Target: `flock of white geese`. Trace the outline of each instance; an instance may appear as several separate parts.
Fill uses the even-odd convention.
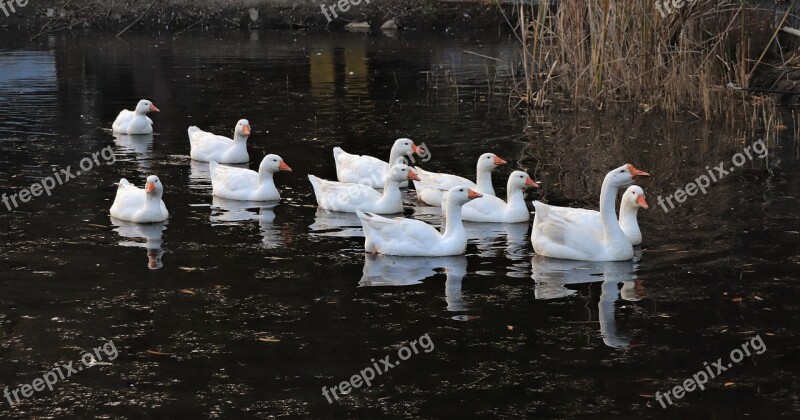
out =
[[[524,200],[525,188],[538,188],[538,184],[524,171],[514,170],[508,178],[506,200],[496,197],[492,182],[491,171],[507,162],[490,152],[479,156],[475,183],[457,175],[430,172],[406,165],[405,157],[426,152],[409,139],[403,138],[394,142],[388,162],[374,157],[350,154],[335,146],[333,152],[338,181],[324,180],[309,174],[319,208],[329,211],[356,213],[362,223],[367,253],[399,256],[434,257],[461,255],[466,251],[467,235],[462,221],[490,223],[521,223],[530,221],[530,212]],[[643,189],[633,184],[635,177],[650,176],[628,163],[609,172],[602,182],[599,211],[553,206],[533,200],[535,210],[530,239],[536,254],[547,257],[583,261],[627,261],[634,257],[634,246],[642,243],[642,236],[637,219],[638,208],[648,208]],[[279,155],[271,154],[264,157],[257,171],[226,165],[250,162],[246,144],[250,131],[249,121],[242,119],[236,125],[233,138],[212,134],[193,126],[188,128],[192,159],[209,163],[213,195],[231,200],[254,201],[276,201],[281,198],[273,178],[275,173],[292,170]],[[168,219],[169,213],[162,199],[164,188],[158,176],[149,175],[142,190],[123,178],[119,181],[116,196],[110,211],[111,217],[136,223],[158,223]],[[403,209],[401,188],[408,187],[409,180],[413,183],[419,200],[429,205],[443,207],[444,227],[442,231],[423,221],[406,218],[388,218],[380,215],[401,213]],[[141,100],[133,111],[122,110],[111,127],[116,134],[152,134],[152,121],[146,114],[160,111],[151,101]],[[619,189],[626,188],[621,200],[619,218],[615,207]]]

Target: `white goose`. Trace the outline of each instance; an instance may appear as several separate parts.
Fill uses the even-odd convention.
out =
[[[396,164],[390,169],[383,185],[382,193],[373,188],[366,185],[351,183],[343,183],[324,180],[312,175],[307,176],[312,184],[318,205],[325,210],[353,213],[357,210],[380,214],[386,214],[399,213],[403,211],[402,194],[400,190],[400,184],[409,180],[419,179],[412,169],[404,164]]]
[[[333,149],[338,181],[348,183],[354,183],[366,185],[375,188],[382,188],[384,184],[385,178],[390,168],[390,164],[403,163],[397,160],[412,153],[422,154],[426,152],[413,143],[412,139],[402,138],[395,141],[391,149],[388,163],[374,157],[363,155],[355,155],[348,153],[337,147]],[[407,180],[401,183],[401,188],[407,187]]]
[[[291,168],[286,164],[280,156],[274,154],[270,154],[264,157],[257,172],[250,169],[221,165],[215,161],[209,162],[209,168],[212,184],[212,191],[213,195],[226,199],[244,201],[275,201],[280,199],[280,194],[274,183],[273,175],[280,171],[292,172]]]
[[[151,223],[162,222],[168,219],[169,214],[162,199],[163,191],[163,186],[158,177],[153,174],[147,178],[145,189],[138,188],[131,184],[124,178],[119,181],[118,188],[114,202],[110,210],[110,215],[121,220],[139,223]]]
[[[620,205],[619,220],[619,225],[626,236],[634,246],[642,244],[642,235],[638,223],[637,217],[639,207],[649,209],[643,189],[637,185],[632,185],[623,193]],[[582,225],[584,228],[596,230],[598,235],[602,234],[602,220],[600,212],[593,210],[573,208],[549,206],[549,211],[552,215],[553,211],[560,216]]]
[[[188,132],[191,148],[191,158],[198,161],[207,162],[214,161],[227,164],[238,163],[245,163],[249,162],[249,156],[247,150],[246,143],[251,131],[249,123],[247,119],[242,119],[237,122],[234,133],[233,139],[207,132],[204,131],[195,126],[188,127]]]
[[[365,236],[365,250],[370,253],[401,256],[415,256],[430,257],[459,255],[465,253],[467,242],[467,237],[461,217],[462,205],[482,195],[466,187],[455,187],[449,191],[445,206],[446,221],[444,232],[440,233],[436,228],[422,221],[403,218],[390,219],[373,214],[366,214],[357,210],[357,214],[361,220]]]
[[[507,202],[495,196],[487,195],[465,204],[462,211],[462,217],[463,221],[479,222],[502,223],[514,223],[527,222],[530,217],[530,213],[524,201],[524,189],[528,187],[538,188],[538,186],[531,178],[528,174],[522,171],[514,171],[509,177],[507,185]]]
[[[150,112],[161,112],[150,100],[142,99],[138,103],[134,111],[124,109],[119,113],[112,126],[113,132],[123,134],[153,134],[152,121],[146,114]]]
[[[508,163],[492,153],[484,153],[479,158],[477,162],[476,177],[476,183],[459,176],[449,174],[429,172],[417,167],[415,169],[420,177],[420,181],[414,183],[418,198],[425,203],[432,206],[439,207],[442,205],[442,193],[457,186],[461,186],[473,189],[484,195],[495,195],[491,175],[492,171],[499,166]]]
[[[537,254],[549,257],[585,261],[623,261],[632,259],[634,255],[633,248],[630,241],[619,226],[615,209],[615,202],[618,189],[631,184],[634,176],[649,176],[647,172],[640,171],[628,163],[609,172],[603,180],[600,197],[600,219],[595,221],[594,225],[600,224],[600,229],[587,229],[585,224],[572,219],[568,210],[565,218],[563,208],[551,211],[554,206],[549,206],[538,201],[533,202],[536,209],[531,236],[532,245]]]
[[[638,222],[638,212],[639,208],[649,209],[643,189],[636,185],[632,185],[625,191],[620,204],[619,225],[625,234],[634,246],[641,244],[643,239],[641,231]]]

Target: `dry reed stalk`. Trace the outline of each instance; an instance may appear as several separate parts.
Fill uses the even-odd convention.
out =
[[[689,112],[706,121],[721,119],[738,122],[737,116],[752,115],[750,107],[757,106],[764,112],[773,112],[771,106],[749,104],[746,94],[722,88],[733,79],[745,88],[756,66],[750,67],[750,39],[745,27],[748,20],[746,5],[736,0],[699,0],[662,18],[655,8],[655,3],[648,1],[562,0],[557,2],[545,1],[520,6],[518,20],[514,28],[521,45],[521,66],[525,79],[517,85],[520,102],[538,108],[545,106],[548,99],[558,92],[564,93],[569,104],[577,110],[588,106],[603,109],[612,104],[624,104],[648,111],[655,109],[674,119],[678,114]],[[775,118],[763,115],[758,120],[760,124],[775,124]],[[765,57],[763,51],[756,65]]]

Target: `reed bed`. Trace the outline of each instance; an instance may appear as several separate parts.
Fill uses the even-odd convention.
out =
[[[746,89],[757,73],[765,67],[764,60],[775,47],[777,30],[770,21],[776,17],[749,8],[744,1],[706,0],[686,1],[684,6],[663,17],[654,0],[634,1],[604,0],[543,0],[518,6],[513,15],[506,15],[520,45],[520,78],[515,79],[511,102],[513,107],[592,109],[601,110],[622,105],[646,113],[660,112],[673,119],[681,115],[704,121],[726,120],[734,124],[745,120],[753,127],[768,123],[767,131],[781,124],[774,99],[768,94],[755,98],[743,91],[726,88],[730,82]]]

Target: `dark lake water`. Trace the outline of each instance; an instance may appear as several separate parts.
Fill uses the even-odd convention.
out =
[[[330,417],[668,417],[796,416],[800,408],[798,301],[800,290],[800,197],[797,142],[790,117],[783,137],[769,141],[769,158],[747,160],[742,167],[667,213],[656,202],[723,161],[730,168],[732,156],[759,138],[689,119],[676,122],[634,112],[600,118],[585,111],[552,112],[525,117],[508,109],[508,99],[496,94],[516,55],[508,37],[422,34],[379,35],[280,32],[170,37],[61,35],[33,42],[0,38],[0,193],[11,194],[108,146],[115,150],[116,163],[95,168],[12,211],[0,206],[0,389],[14,389],[41,377],[56,364],[78,363],[84,352],[112,341],[119,357],[70,376],[12,407],[5,396],[0,401],[0,417]],[[365,256],[358,219],[318,212],[306,174],[335,178],[331,147],[388,158],[390,144],[400,136],[428,146],[432,157],[424,167],[473,177],[476,156],[491,151],[510,162],[493,176],[500,195],[511,170],[525,169],[544,187],[527,198],[596,209],[603,175],[626,161],[653,174],[642,182],[652,209],[638,213],[645,241],[635,263],[568,263],[533,256],[528,225],[467,225],[471,239],[465,256],[429,259]],[[279,153],[295,172],[275,176],[284,199],[276,206],[244,205],[212,198],[206,165],[189,161],[188,125],[227,134],[241,117],[253,124],[249,145],[253,169],[265,153]],[[116,225],[107,214],[121,176],[140,186],[149,173],[161,177],[171,218],[166,225]],[[321,391],[346,380],[427,333],[434,350],[418,353],[331,405]],[[767,350],[747,357],[664,410],[655,398],[758,336]],[[145,97],[159,106],[152,142],[116,138],[108,131],[116,114]],[[406,193],[406,215],[438,223],[440,212],[415,204],[413,191]]]

